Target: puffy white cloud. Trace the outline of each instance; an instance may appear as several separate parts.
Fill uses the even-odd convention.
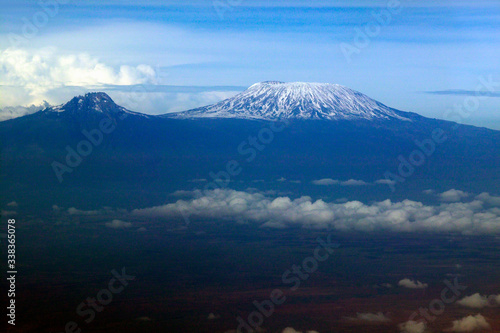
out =
[[[470,195],[469,194],[463,191],[454,189],[451,189],[447,191],[439,194],[439,198],[441,201],[448,202],[456,202],[460,201],[464,198],[468,197]]]
[[[74,86],[93,87],[105,85],[132,85],[153,82],[155,77],[155,72],[152,67],[143,64],[136,66],[123,65],[116,69],[85,53],[73,54],[65,54],[55,48],[45,48],[34,51],[26,49],[14,48],[8,48],[0,52],[0,85],[18,89],[16,95],[5,94],[2,98],[2,105],[17,105],[20,98],[24,96],[24,102],[28,104],[41,103],[45,100],[50,100],[47,96],[48,91],[66,86]]]
[[[477,293],[470,296],[465,297],[457,302],[457,304],[467,307],[472,308],[477,308],[479,309],[490,306],[495,306],[500,305],[500,295],[496,295],[484,296],[478,293]]]
[[[410,320],[406,322],[399,325],[398,326],[401,332],[402,333],[424,333],[426,329],[426,325],[425,322],[418,322]]]
[[[340,185],[345,186],[362,186],[369,185],[369,184],[362,180],[349,179],[349,180],[340,182]]]
[[[312,227],[321,227],[334,219],[334,213],[323,200],[314,201],[309,197],[302,197],[292,200],[288,197],[279,197],[272,199],[260,193],[252,193],[230,190],[217,190],[207,191],[207,195],[203,195],[201,191],[194,191],[195,198],[188,201],[180,200],[175,203],[150,208],[135,210],[131,213],[138,215],[153,216],[175,216],[182,212],[200,216],[216,218],[235,218],[241,220],[245,220],[264,223],[271,222],[283,223],[287,225],[296,224]]]
[[[398,285],[406,288],[415,289],[424,289],[428,287],[428,284],[424,283],[421,282],[417,280],[413,280],[406,278],[404,279],[403,279],[398,282]]]
[[[13,201],[6,204],[8,205],[6,206],[11,207],[18,207],[18,203],[15,201]]]
[[[327,186],[332,185],[339,184],[339,182],[340,181],[329,178],[323,178],[325,179],[314,180],[313,179],[312,184],[317,185]]]
[[[300,226],[308,228],[330,228],[346,231],[369,231],[422,232],[457,232],[465,234],[483,234],[500,233],[500,213],[483,207],[484,203],[479,200],[456,203],[442,203],[438,206],[428,206],[416,201],[406,200],[395,202],[388,200],[372,203],[368,205],[358,201],[336,202],[326,202],[320,199],[315,201],[311,197],[305,196],[293,199],[287,196],[275,197],[274,193],[265,193],[256,191],[246,192],[227,189],[219,189],[210,191],[193,191],[191,199],[181,200],[166,205],[134,210],[135,215],[170,217],[184,215],[253,222],[266,227],[284,228],[291,226]]]
[[[493,196],[486,192],[484,192],[477,196],[476,195],[476,199],[484,202],[489,205],[496,206],[500,207],[500,196]]]
[[[105,225],[106,227],[116,229],[130,228],[132,225],[132,223],[123,221],[121,220],[115,219],[110,222],[106,222]]]
[[[457,332],[469,332],[473,331],[477,329],[488,329],[491,327],[486,320],[481,314],[474,315],[476,316],[471,315],[458,320],[453,321],[450,331]]]
[[[384,323],[392,321],[381,312],[377,312],[379,313],[357,313],[356,317],[347,317],[346,319],[350,321],[355,321],[373,323]]]
[[[488,297],[484,296],[483,296],[478,293],[477,293],[470,296],[468,296],[458,301],[457,300],[457,304],[467,307],[474,308],[483,308],[489,305]]]

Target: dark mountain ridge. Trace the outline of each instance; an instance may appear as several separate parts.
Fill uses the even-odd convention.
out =
[[[15,196],[28,203],[50,206],[61,201],[77,201],[90,206],[108,205],[136,207],[164,202],[170,193],[180,189],[203,187],[206,183],[192,182],[197,179],[216,180],[213,176],[225,170],[229,161],[237,161],[242,171],[223,186],[245,188],[259,186],[254,180],[265,180],[262,185],[306,195],[354,196],[374,200],[378,197],[406,198],[411,194],[418,197],[423,189],[458,188],[475,192],[493,191],[499,186],[500,146],[500,132],[423,117],[416,114],[390,109],[396,117],[364,117],[347,118],[325,119],[283,116],[271,119],[250,119],[238,117],[178,117],[152,116],[130,111],[117,105],[104,93],[91,93],[73,99],[62,106],[52,107],[27,116],[0,122],[0,134],[2,145],[1,179],[5,198]],[[330,188],[310,185],[312,180],[326,178],[345,180],[358,179],[371,183],[388,177],[394,183],[394,191],[387,185],[368,186],[355,188]],[[412,174],[401,174],[402,159],[411,164]],[[274,182],[280,178],[300,181],[300,185]],[[68,163],[68,155],[79,154],[80,163]],[[416,157],[424,157],[423,163],[417,161]]]

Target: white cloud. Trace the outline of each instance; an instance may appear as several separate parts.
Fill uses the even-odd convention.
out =
[[[475,294],[470,296],[465,297],[461,300],[457,301],[457,304],[467,307],[474,308],[483,308],[489,305],[488,297],[484,296],[483,296],[478,293]]]
[[[401,332],[402,333],[424,333],[426,329],[426,325],[425,322],[418,322],[410,320],[406,322],[399,325],[398,326]]]
[[[31,104],[41,104],[44,100],[51,101],[47,94],[50,90],[67,86],[95,87],[105,85],[130,85],[147,83],[154,81],[155,73],[152,67],[143,64],[136,66],[123,65],[117,68],[112,67],[86,53],[66,54],[55,48],[45,48],[34,51],[26,49],[8,48],[0,52],[0,85],[17,89],[19,96],[2,96],[2,106],[17,105],[16,101],[20,96],[24,96],[24,103]]]
[[[500,207],[500,196],[493,196],[486,192],[484,192],[479,195],[475,197],[477,198],[475,199],[480,200],[490,205]]]
[[[384,323],[392,321],[381,312],[377,312],[379,313],[357,313],[356,317],[347,317],[346,319],[350,321],[356,321],[372,323]]]
[[[375,183],[376,184],[392,185],[396,184],[396,181],[388,179],[378,179],[380,180],[376,180]]]
[[[456,202],[460,201],[464,198],[468,198],[469,194],[463,191],[454,189],[451,189],[447,191],[440,194],[439,193],[439,198],[441,201],[448,202]]]
[[[106,222],[105,225],[106,227],[115,229],[119,229],[128,228],[132,226],[132,223],[123,221],[121,220],[115,219],[110,222]]]
[[[473,331],[477,329],[488,329],[491,327],[486,320],[481,314],[478,314],[474,316],[471,315],[458,320],[453,321],[452,327],[450,330],[454,332],[469,332]]]
[[[6,206],[11,207],[18,207],[18,203],[15,201],[13,201],[6,204],[8,205]]]
[[[362,180],[349,179],[349,180],[341,182],[340,184],[343,186],[362,186],[369,185],[369,184]]]
[[[314,180],[313,179],[312,184],[316,185],[320,185],[327,186],[332,185],[339,184],[339,182],[340,181],[329,178],[326,178],[318,180]]]
[[[21,106],[16,106],[10,107],[12,106],[5,107],[0,110],[0,121],[11,119],[30,114],[37,112],[49,106],[50,106],[45,100],[42,104],[38,105],[32,105],[27,107]]]
[[[324,229],[329,228],[346,231],[373,231],[388,230],[398,232],[456,232],[466,234],[483,234],[500,233],[500,212],[482,208],[484,204],[481,200],[459,203],[442,203],[438,206],[428,206],[416,201],[406,200],[395,202],[388,200],[366,204],[358,201],[336,202],[327,202],[306,196],[295,198],[284,196],[275,197],[275,193],[263,193],[256,190],[243,192],[227,189],[220,189],[211,191],[194,191],[191,198],[160,206],[134,210],[132,214],[147,216],[160,216],[169,217],[180,216],[180,212],[194,216],[209,218],[219,218],[228,220],[253,222],[266,227],[283,228],[293,226]]]
[[[334,216],[333,212],[324,201],[320,200],[314,201],[309,197],[302,197],[293,200],[288,197],[279,197],[272,199],[260,193],[252,193],[230,190],[215,190],[211,191],[207,191],[207,195],[203,195],[200,191],[194,191],[195,198],[188,201],[180,200],[175,203],[150,208],[135,210],[131,213],[138,215],[147,216],[176,216],[182,211],[194,215],[217,218],[235,218],[239,220],[246,220],[264,223],[272,221],[284,223],[285,225],[296,224],[314,227],[320,227],[332,220]]]
[[[467,307],[472,308],[477,308],[479,309],[491,306],[495,306],[500,305],[500,295],[496,295],[484,296],[478,293],[477,293],[470,296],[465,297],[457,302],[457,304]]]
[[[428,284],[420,282],[421,281],[416,280],[416,281],[407,278],[400,280],[398,283],[398,285],[406,288],[415,289],[424,289],[428,287]]]

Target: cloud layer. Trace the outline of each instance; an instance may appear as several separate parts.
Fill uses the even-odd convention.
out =
[[[468,202],[444,202],[435,206],[424,205],[423,203],[410,200],[395,202],[388,200],[367,204],[357,201],[350,201],[343,203],[326,202],[320,199],[314,200],[308,196],[292,198],[286,196],[272,197],[263,193],[238,191],[227,189],[219,189],[211,191],[192,191],[193,198],[155,207],[134,210],[132,214],[141,216],[168,217],[182,216],[220,219],[256,223],[263,227],[282,228],[295,226],[322,229],[332,228],[337,230],[350,231],[439,232],[454,232],[466,234],[483,234],[500,233],[500,210],[497,206],[499,198],[486,193],[480,194]]]

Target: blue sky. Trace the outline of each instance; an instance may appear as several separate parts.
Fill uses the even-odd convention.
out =
[[[79,1],[61,0],[55,13],[53,4],[57,0],[46,0],[46,9],[37,1],[1,1],[0,60],[1,107],[39,103],[45,99],[52,103],[62,103],[76,94],[90,90],[106,90],[116,101],[139,111],[156,114],[187,109],[228,97],[256,82],[268,80],[329,82],[341,84],[362,92],[392,107],[444,119],[446,110],[464,102],[470,90],[472,94],[482,77],[500,82],[500,1],[400,1],[393,13],[388,6],[398,0],[374,1],[254,1],[249,0],[185,1]],[[480,106],[463,122],[500,129],[500,85],[495,92],[480,101]],[[142,84],[147,98],[139,105],[128,105],[133,87]],[[362,44],[354,38],[368,26],[373,34]],[[346,58],[341,46],[351,45],[359,51]],[[35,31],[28,28],[30,24],[38,25]],[[375,17],[383,12],[381,23]]]

